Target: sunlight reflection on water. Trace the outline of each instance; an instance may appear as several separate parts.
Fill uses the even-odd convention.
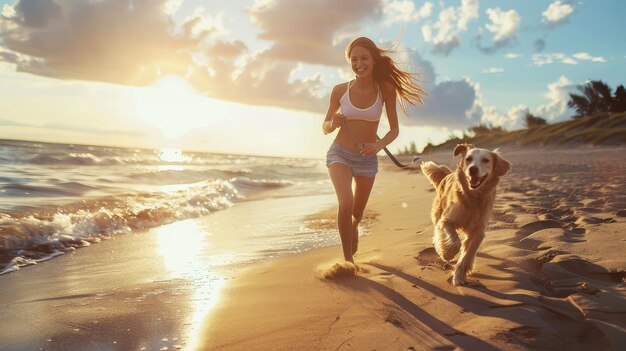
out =
[[[178,149],[170,148],[164,148],[159,151],[159,157],[161,161],[178,163],[189,162],[192,160],[192,157],[185,155],[182,150]]]

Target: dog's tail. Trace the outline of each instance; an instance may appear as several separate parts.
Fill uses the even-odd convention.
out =
[[[436,188],[447,175],[452,173],[451,169],[444,165],[438,165],[431,161],[421,162],[421,169],[423,173],[430,181]]]

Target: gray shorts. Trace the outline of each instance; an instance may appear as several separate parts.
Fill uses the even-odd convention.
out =
[[[378,171],[378,157],[375,155],[366,157],[345,147],[334,141],[327,152],[326,159],[326,166],[328,167],[335,163],[342,163],[351,169],[354,176],[375,177]]]

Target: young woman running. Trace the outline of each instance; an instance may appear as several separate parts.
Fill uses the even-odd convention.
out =
[[[378,169],[377,153],[398,137],[399,129],[396,108],[396,100],[400,103],[401,110],[406,114],[406,104],[423,104],[422,97],[426,93],[417,85],[414,75],[398,68],[393,60],[369,38],[359,37],[351,42],[346,49],[346,56],[356,77],[354,80],[336,85],[331,92],[329,107],[323,126],[323,133],[328,134],[339,128],[339,132],[327,153],[327,168],[338,199],[337,222],[345,260],[354,263],[353,256],[358,248],[358,226],[362,218]],[[377,140],[377,130],[384,105],[391,130],[381,139]],[[353,194],[352,186],[353,180],[355,185]]]

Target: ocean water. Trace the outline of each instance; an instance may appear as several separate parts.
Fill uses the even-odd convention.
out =
[[[144,230],[209,215],[252,201],[258,201],[266,196],[273,198],[290,198],[325,195],[332,195],[332,189],[322,160],[265,157],[188,152],[172,149],[150,150],[142,149],[44,143],[0,139],[0,275],[100,242],[115,235]],[[281,243],[280,250],[286,252],[302,251],[320,245],[320,235],[325,246],[339,240],[330,233],[315,233],[301,226],[276,226],[272,232],[273,240]],[[308,235],[294,235],[293,230],[300,230]]]

